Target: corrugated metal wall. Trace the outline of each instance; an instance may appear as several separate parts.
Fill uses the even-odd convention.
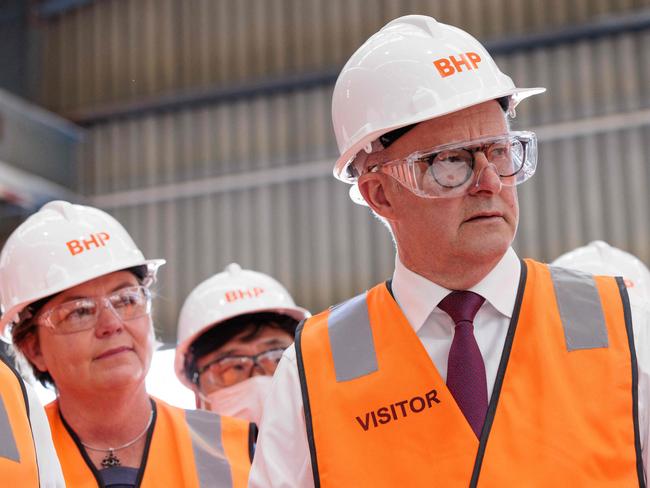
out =
[[[227,85],[266,76],[312,71],[342,65],[354,49],[388,20],[404,14],[423,13],[467,29],[481,40],[546,30],[588,21],[604,14],[618,13],[650,5],[647,0],[338,0],[97,0],[93,5],[80,8],[49,21],[44,29],[46,68],[43,101],[46,106],[60,112],[71,112],[83,107],[117,101],[136,100],[144,96],[217,84]]]
[[[179,305],[193,286],[231,261],[273,274],[292,291],[298,303],[317,311],[391,275],[394,255],[388,233],[361,208],[347,200],[347,186],[333,180],[330,171],[336,152],[329,118],[331,87],[326,84],[197,107],[123,117],[91,126],[83,159],[79,188],[122,221],[149,255],[169,259],[160,283],[157,323],[165,340],[173,339]],[[650,5],[650,0],[589,1],[477,0],[436,1],[250,0],[102,0],[53,19],[44,26],[45,49],[42,103],[61,113],[90,113],[98,107],[199,88],[234,85],[246,81],[339,67],[360,43],[386,21],[403,13],[429,13],[446,22],[463,26],[482,39],[493,39],[581,24],[604,14],[623,14]],[[646,163],[650,157],[650,29],[497,56],[498,63],[521,86],[547,86],[548,93],[523,104],[514,127],[540,129],[541,161],[537,176],[520,188],[521,220],[517,247],[520,254],[547,260],[570,248],[599,237],[650,260],[649,179]]]

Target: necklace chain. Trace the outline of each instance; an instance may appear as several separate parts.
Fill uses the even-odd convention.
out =
[[[149,429],[152,423],[153,419],[153,410],[152,408],[148,422],[146,426],[143,431],[130,441],[118,447],[100,448],[91,446],[83,442],[80,443],[87,449],[95,451],[107,452],[112,453],[129,447],[137,442]]]

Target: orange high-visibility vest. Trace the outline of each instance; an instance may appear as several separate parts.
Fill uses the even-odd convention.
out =
[[[19,375],[10,365],[6,364],[4,359],[0,353],[0,474],[3,486],[39,487],[39,476],[36,455],[28,413],[29,406],[27,396],[22,380]]]
[[[230,418],[199,410],[184,410],[154,399],[155,408],[153,433],[148,436],[137,485],[144,488],[165,487],[209,488],[246,488],[251,464],[249,444],[249,424],[241,419]],[[52,432],[53,439],[67,486],[78,488],[95,488],[102,485],[97,469],[87,455],[75,433],[71,430],[60,414],[58,402],[54,401],[45,407]]]
[[[523,262],[518,294],[480,441],[474,434],[422,344],[384,284],[308,320],[297,333],[296,348],[315,483],[317,487],[499,487],[644,487],[637,409],[637,371],[629,304],[622,278],[597,277],[529,261]]]

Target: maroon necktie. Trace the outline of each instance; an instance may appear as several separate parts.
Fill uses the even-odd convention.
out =
[[[447,313],[456,324],[454,335],[448,357],[447,386],[476,435],[479,439],[484,422],[488,406],[486,374],[483,359],[474,335],[473,319],[484,301],[483,297],[470,291],[454,291],[448,295],[439,303],[438,307]]]

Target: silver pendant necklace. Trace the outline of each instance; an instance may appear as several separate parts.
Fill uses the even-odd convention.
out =
[[[153,420],[153,409],[152,410],[148,422],[143,431],[130,441],[118,447],[100,448],[91,446],[83,442],[80,443],[88,450],[103,452],[107,452],[107,455],[102,459],[101,464],[103,468],[108,468],[122,465],[121,464],[121,460],[115,455],[115,452],[126,448],[134,444],[143,437],[145,433],[149,430]]]

